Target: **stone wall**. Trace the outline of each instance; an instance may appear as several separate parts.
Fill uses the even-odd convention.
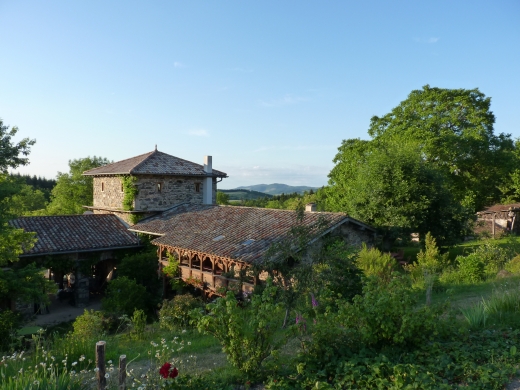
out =
[[[122,182],[121,177],[116,176],[110,177],[94,177],[94,186],[93,191],[94,195],[93,204],[94,207],[102,207],[107,208],[122,209],[122,204],[124,193],[122,190]]]
[[[174,176],[148,175],[146,176],[138,176],[136,184],[138,189],[138,193],[134,202],[134,208],[137,211],[156,210],[162,210],[181,203],[189,203],[202,204],[203,194],[203,177],[188,177]],[[124,195],[121,178],[116,176],[110,177],[94,177],[94,199],[93,203],[94,207],[114,209],[122,209],[122,203]],[[213,180],[213,203],[216,204],[216,177]],[[128,216],[122,218],[128,221]]]
[[[187,203],[202,204],[203,200],[203,187],[204,185],[202,177],[142,176],[138,178],[137,184],[139,191],[135,201],[135,210],[159,210],[168,208],[181,203]],[[213,203],[216,203],[216,178],[213,181]],[[161,187],[159,191],[159,183]]]

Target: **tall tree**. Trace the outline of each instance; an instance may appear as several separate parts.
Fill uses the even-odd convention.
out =
[[[448,181],[447,185],[457,198],[462,201],[469,192],[474,193],[475,211],[481,210],[484,206],[499,200],[501,194],[497,186],[505,180],[515,167],[514,144],[510,134],[494,134],[495,117],[490,109],[491,99],[478,90],[432,88],[428,84],[420,90],[415,90],[410,93],[407,99],[403,101],[389,113],[381,117],[376,116],[372,117],[368,134],[381,145],[392,141],[398,143],[413,141],[418,143],[421,155],[428,164],[443,171]]]
[[[30,153],[30,148],[36,141],[28,138],[23,139],[17,143],[13,142],[13,138],[18,131],[18,127],[12,127],[9,131],[9,126],[4,125],[0,118],[0,266],[6,265],[7,263],[17,261],[19,255],[23,252],[23,248],[29,248],[34,244],[33,233],[26,233],[22,230],[11,227],[7,222],[15,216],[10,201],[12,196],[18,193],[21,188],[19,181],[7,174],[8,168],[15,168],[21,165],[27,165],[29,160],[25,157]]]
[[[330,209],[345,212],[352,216],[382,229],[386,238],[390,240],[414,232],[420,233],[423,237],[429,231],[444,244],[461,239],[466,234],[467,222],[473,211],[462,206],[445,185],[446,178],[442,171],[433,167],[422,158],[416,144],[393,144],[375,147],[371,143],[353,141],[344,146],[342,164],[338,164],[329,175],[339,185],[327,188],[327,204]]]
[[[47,208],[47,214],[51,215],[68,214],[81,214],[85,211],[82,206],[87,205],[92,205],[93,199],[93,177],[82,175],[84,171],[108,164],[111,161],[102,157],[93,156],[79,159],[69,160],[69,173],[58,172],[56,185],[53,189],[51,195],[51,201]]]

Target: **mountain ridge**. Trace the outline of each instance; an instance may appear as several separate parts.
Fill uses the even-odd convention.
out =
[[[260,192],[265,193],[269,195],[279,195],[283,193],[288,194],[295,193],[303,194],[303,192],[312,190],[315,191],[320,187],[302,186],[293,186],[280,183],[274,183],[272,184],[261,184],[248,186],[244,186],[236,187],[235,190],[247,190]]]

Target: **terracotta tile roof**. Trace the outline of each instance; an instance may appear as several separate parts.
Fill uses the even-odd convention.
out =
[[[203,165],[197,164],[156,150],[151,152],[124,160],[86,171],[82,174],[87,176],[104,175],[131,174],[134,175],[163,175],[196,176],[207,176],[203,169]],[[220,177],[227,177],[226,173],[213,169],[213,176]]]
[[[272,244],[282,239],[297,222],[295,211],[246,207],[205,205],[180,205],[158,216],[149,218],[131,227],[129,230],[162,235],[151,242],[157,245],[163,245],[190,250],[247,262],[252,262],[262,257]],[[348,221],[358,222],[341,213],[311,213],[305,212],[303,224],[310,227],[316,224],[322,218],[326,218],[326,225],[321,232],[313,232],[316,236],[329,228]]]
[[[91,214],[89,215],[80,215],[23,217],[9,221],[10,225],[17,228],[21,228],[28,232],[36,232],[37,241],[34,247],[24,255],[56,254],[62,252],[68,252],[92,250],[97,250],[105,248],[134,247],[139,245],[137,237],[127,230],[126,226],[114,215],[108,214]]]
[[[520,208],[520,203],[514,203],[510,204],[506,204],[506,205],[501,204],[497,204],[489,207],[479,212],[479,213],[498,212],[507,211],[511,208],[515,209]]]

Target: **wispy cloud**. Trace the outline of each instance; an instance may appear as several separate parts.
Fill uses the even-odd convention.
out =
[[[174,68],[185,68],[186,66],[186,65],[180,62],[176,61],[174,63]]]
[[[209,136],[209,132],[207,130],[203,129],[192,129],[188,131],[188,134],[192,136],[203,137],[207,137]]]
[[[309,100],[309,98],[290,94],[287,94],[281,98],[273,99],[267,101],[263,100],[259,100],[260,105],[264,106],[265,107],[280,107],[282,106],[298,104]]]
[[[415,39],[414,37],[414,41],[420,43],[434,44],[438,42],[440,38],[436,37],[424,38],[420,38],[416,37]]]

